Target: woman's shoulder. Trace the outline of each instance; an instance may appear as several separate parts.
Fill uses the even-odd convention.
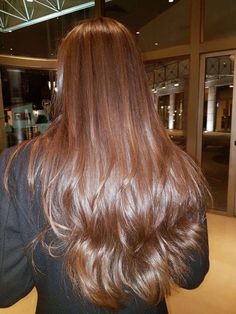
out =
[[[25,142],[25,143],[15,146],[8,148],[7,148],[1,152],[0,157],[0,175],[1,179],[8,173],[10,181],[15,181],[15,180],[19,182],[20,179],[26,175],[28,167],[29,161],[30,151],[32,146],[32,142]]]
[[[19,200],[24,203],[28,200],[29,196],[28,172],[28,168],[30,155],[30,151],[32,144],[27,142],[20,145],[5,149],[0,156],[0,182],[1,190],[3,191],[4,195],[8,195],[11,199],[15,201]]]
[[[27,142],[22,145],[6,149],[2,153],[0,157],[0,188],[2,192],[1,199],[5,197],[8,201],[16,210],[22,232],[28,235],[34,234],[40,229],[44,222],[39,195],[40,195],[40,189],[39,180],[35,181],[34,192],[30,187],[28,178],[30,154],[32,146],[32,142]]]

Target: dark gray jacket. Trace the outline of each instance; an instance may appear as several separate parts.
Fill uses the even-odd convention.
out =
[[[98,308],[90,304],[81,297],[76,296],[73,292],[71,285],[63,270],[63,258],[52,258],[38,245],[34,251],[34,260],[39,271],[35,271],[32,265],[32,260],[27,246],[39,231],[44,224],[44,220],[40,203],[39,194],[37,191],[41,188],[36,186],[36,192],[33,197],[29,192],[27,185],[27,167],[28,163],[29,149],[27,148],[20,152],[13,163],[10,175],[10,198],[4,189],[3,184],[3,176],[10,149],[3,152],[0,158],[0,307],[7,307],[15,303],[29,293],[35,285],[38,295],[37,313],[44,314],[99,314],[112,313],[102,309]],[[191,289],[196,288],[203,280],[209,268],[208,253],[208,245],[204,249],[204,254],[192,253],[186,253],[186,257],[189,261],[190,274],[181,284],[182,288]],[[123,309],[118,312],[120,314],[167,314],[166,304],[164,300],[156,306],[150,307],[136,297],[134,300]]]

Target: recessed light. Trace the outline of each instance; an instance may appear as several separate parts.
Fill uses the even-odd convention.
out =
[[[13,49],[14,48],[10,48],[11,52]]]
[[[232,88],[235,86],[231,84],[229,87]]]
[[[173,3],[175,1],[173,0],[167,0],[170,2],[168,3]]]
[[[136,31],[136,34],[139,35],[141,33],[138,31]]]
[[[158,46],[160,44],[157,42],[155,42],[155,46]]]
[[[12,30],[7,31],[10,32],[12,32]]]

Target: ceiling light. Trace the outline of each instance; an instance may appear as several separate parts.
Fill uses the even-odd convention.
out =
[[[139,35],[141,33],[138,31],[136,31],[136,34]]]
[[[158,42],[155,42],[155,46],[158,46],[159,45]]]
[[[173,0],[167,0],[170,2],[168,3],[173,3],[175,1]]]
[[[231,88],[233,88],[235,86],[231,84],[231,85],[228,86]]]
[[[27,2],[33,2],[35,0],[27,0]]]
[[[179,83],[175,83],[174,86],[177,87],[179,86]]]

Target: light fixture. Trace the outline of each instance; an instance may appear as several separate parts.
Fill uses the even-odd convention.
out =
[[[139,35],[141,33],[138,31],[136,31],[136,34]]]
[[[232,88],[235,86],[232,84],[230,84],[229,87]]]
[[[181,84],[178,83],[175,83],[174,86],[177,87]]]
[[[39,113],[38,110],[33,110],[33,115],[34,113],[35,117],[38,117]]]
[[[27,2],[33,2],[35,0],[27,0]]]
[[[175,1],[173,0],[168,0],[169,3],[173,3]]]
[[[155,42],[155,46],[158,46],[159,45],[158,42]]]

